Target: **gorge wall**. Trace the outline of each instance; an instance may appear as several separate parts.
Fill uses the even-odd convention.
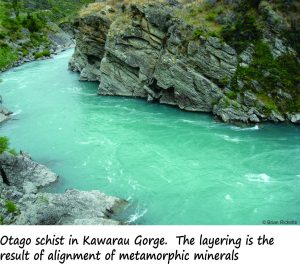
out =
[[[84,81],[99,81],[99,95],[114,95],[144,98],[151,102],[155,102],[177,106],[183,110],[212,113],[224,122],[235,122],[256,123],[264,121],[271,121],[278,122],[289,121],[295,123],[300,123],[299,84],[296,88],[294,83],[286,85],[280,81],[266,85],[266,81],[274,72],[259,68],[257,62],[260,58],[260,50],[266,49],[267,55],[277,68],[283,71],[278,61],[285,56],[293,57],[296,64],[299,63],[295,50],[286,43],[280,36],[265,30],[263,40],[251,43],[243,50],[239,51],[214,34],[204,34],[192,24],[185,21],[180,15],[185,6],[179,1],[155,1],[149,4],[134,4],[109,6],[105,0],[104,3],[95,3],[84,9],[75,23],[76,33],[76,45],[75,52],[69,64],[70,70],[80,72],[80,79]],[[278,79],[283,79],[279,73]],[[262,71],[264,76],[259,76]]]

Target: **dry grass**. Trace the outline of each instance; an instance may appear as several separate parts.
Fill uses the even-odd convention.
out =
[[[130,16],[127,14],[125,14],[121,16],[117,16],[116,18],[111,25],[108,35],[109,37],[113,37],[113,36],[121,34],[123,31],[131,26],[130,20],[131,20]]]
[[[224,9],[223,1],[221,0],[214,6],[207,5],[204,0],[179,0],[183,4],[183,8],[177,9],[174,8],[174,12],[177,17],[184,20],[188,24],[193,25],[196,27],[203,27],[210,31],[216,32],[220,31],[221,26],[216,23],[215,20],[216,15],[223,11]],[[104,2],[98,2],[90,4],[84,9],[80,11],[80,16],[86,16],[95,13],[100,12],[104,10],[107,15],[115,17],[117,13],[120,14],[120,7],[125,6],[127,11],[129,6],[133,4],[139,5],[150,4],[165,3],[165,0],[108,0]],[[109,12],[109,8],[113,7],[116,12],[114,13]],[[128,16],[128,13],[122,15]]]
[[[90,14],[99,12],[105,8],[106,4],[98,2],[95,3],[92,3],[87,6],[86,8],[82,9],[79,13],[80,16],[85,16],[90,15]]]
[[[181,1],[184,5],[182,9],[176,9],[175,12],[176,16],[184,20],[188,24],[195,26],[197,28],[205,28],[209,32],[214,32],[219,33],[222,27],[215,20],[218,14],[222,13],[225,9],[223,1],[218,1],[218,3],[214,5],[210,5],[206,3],[202,0],[194,0],[196,1],[188,0],[183,0]]]
[[[126,7],[130,6],[132,4],[140,5],[147,4],[161,3],[166,2],[163,0],[108,0],[104,2],[97,2],[89,4],[86,8],[82,9],[79,14],[81,16],[85,16],[105,10],[106,10],[110,7],[112,7],[114,8],[118,6],[121,7],[122,5]]]

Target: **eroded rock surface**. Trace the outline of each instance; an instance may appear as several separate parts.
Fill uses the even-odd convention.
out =
[[[114,213],[125,205],[126,201],[118,198],[106,195],[98,191],[90,191],[68,190],[62,194],[48,193],[41,191],[41,188],[57,181],[59,176],[52,172],[46,167],[32,160],[28,154],[24,153],[15,156],[7,152],[3,152],[0,156],[1,177],[0,178],[0,191],[1,195],[0,202],[0,218],[2,224],[42,225],[71,224],[119,224],[120,222],[114,219]]]
[[[180,1],[175,4],[171,0],[165,3],[139,4],[134,4],[126,11],[100,3],[103,7],[84,13],[76,22],[76,49],[68,67],[72,70],[80,72],[80,79],[87,81],[99,81],[99,95],[111,95],[130,96],[144,98],[149,101],[178,106],[179,108],[190,111],[210,112],[225,122],[236,122],[255,123],[263,121],[272,121],[276,122],[289,121],[296,123],[297,112],[282,112],[261,97],[254,95],[261,93],[261,87],[257,80],[252,80],[253,91],[247,93],[246,84],[236,77],[237,67],[248,67],[253,60],[254,46],[250,46],[243,52],[239,54],[231,47],[216,37],[205,37],[193,38],[190,33],[194,30],[193,26],[185,23],[175,14],[176,9],[181,7]],[[272,52],[278,56],[286,52],[292,52],[291,48],[285,47],[280,39],[275,38]],[[235,88],[231,85],[235,81]]]

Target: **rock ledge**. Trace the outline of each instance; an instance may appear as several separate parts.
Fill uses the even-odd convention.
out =
[[[59,176],[52,172],[45,166],[33,161],[27,153],[22,152],[16,156],[4,151],[0,156],[0,166],[1,170],[0,185],[0,191],[1,195],[0,202],[0,224],[42,225],[64,225],[93,224],[93,225],[120,224],[115,218],[115,213],[128,203],[124,200],[106,195],[98,191],[90,191],[68,190],[62,194],[48,193],[41,191],[41,188],[57,181]]]

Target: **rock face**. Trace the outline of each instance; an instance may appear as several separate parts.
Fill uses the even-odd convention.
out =
[[[190,111],[210,112],[225,122],[238,122],[255,123],[268,120],[278,122],[287,120],[293,122],[296,118],[288,118],[298,113],[287,113],[271,112],[266,104],[250,92],[246,95],[242,88],[243,82],[238,82],[241,91],[237,94],[229,85],[232,81],[239,66],[247,67],[252,59],[252,51],[251,47],[239,55],[234,49],[216,37],[201,37],[197,39],[192,38],[190,33],[194,28],[190,25],[186,24],[174,15],[174,10],[181,7],[180,3],[174,5],[172,0],[165,4],[131,5],[130,10],[125,12],[106,5],[101,9],[82,15],[76,22],[76,49],[69,65],[70,70],[80,72],[80,79],[86,81],[99,81],[99,95],[111,95],[130,96],[144,98],[150,101],[177,106],[182,109]]]
[[[0,184],[0,223],[5,224],[40,225],[49,224],[53,225],[60,224],[119,224],[119,221],[113,219],[115,211],[125,205],[126,201],[120,199],[115,197],[108,196],[98,191],[93,191],[89,192],[74,190],[68,190],[63,194],[58,194],[41,192],[40,189],[58,180],[58,176],[46,167],[33,161],[28,154],[22,152],[19,156],[14,156],[7,152],[5,152],[0,155],[0,167],[1,171]]]
[[[76,46],[74,55],[71,60],[69,64],[69,69],[73,71],[77,71],[81,72],[80,77],[81,80],[92,81],[100,81],[100,64],[103,57],[105,53],[105,48],[106,36],[111,23],[110,18],[104,14],[100,13],[100,14],[84,17],[80,19],[76,22],[77,30],[76,36],[81,36],[76,39]]]

